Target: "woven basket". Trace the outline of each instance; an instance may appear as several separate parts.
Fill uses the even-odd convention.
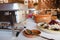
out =
[[[47,14],[43,15],[36,15],[35,14],[34,19],[36,23],[43,22],[49,23],[51,20],[51,15]]]

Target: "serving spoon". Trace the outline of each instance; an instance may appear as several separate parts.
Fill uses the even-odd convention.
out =
[[[37,35],[38,36],[48,40],[53,40],[55,39],[51,39],[43,36]]]

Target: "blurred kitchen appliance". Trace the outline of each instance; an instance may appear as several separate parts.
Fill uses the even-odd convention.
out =
[[[18,3],[3,3],[5,4],[0,4],[0,28],[5,28],[3,27],[8,28],[9,26],[13,27],[15,23],[19,23],[25,20],[26,19],[25,16],[25,10],[27,10],[27,7],[25,5]]]

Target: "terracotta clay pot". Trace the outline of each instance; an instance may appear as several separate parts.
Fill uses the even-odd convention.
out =
[[[30,34],[29,35],[24,32],[26,31],[23,31],[23,35],[26,37],[31,38],[38,37],[36,35]],[[41,34],[41,32],[37,30],[31,30],[33,33],[37,34]]]

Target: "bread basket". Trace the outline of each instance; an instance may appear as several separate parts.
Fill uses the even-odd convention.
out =
[[[34,19],[36,23],[43,22],[49,23],[51,20],[51,15],[49,14],[39,15],[41,14],[36,14],[35,16],[34,14]]]

